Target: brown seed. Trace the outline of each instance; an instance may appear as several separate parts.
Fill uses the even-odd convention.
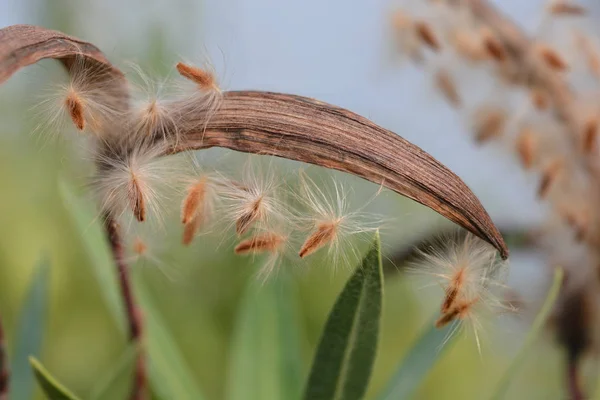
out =
[[[138,221],[143,222],[146,216],[146,210],[145,203],[142,190],[139,182],[137,177],[133,173],[129,182],[128,189],[128,198],[131,209],[135,217]]]
[[[489,54],[484,47],[480,37],[477,35],[463,31],[456,31],[453,36],[453,44],[458,54],[471,61],[481,61],[489,58]]]
[[[435,76],[435,81],[438,88],[442,93],[448,102],[453,106],[457,108],[461,106],[462,102],[456,86],[452,77],[446,70],[440,69]]]
[[[192,66],[179,62],[176,66],[179,73],[184,77],[194,82],[201,88],[205,90],[213,89],[217,88],[214,75],[211,73],[198,67]]]
[[[301,247],[299,253],[299,257],[303,258],[312,254],[327,244],[332,242],[335,237],[337,233],[338,224],[334,222],[326,222],[318,225],[316,230],[311,234],[307,238]]]
[[[267,232],[268,233],[259,234],[248,239],[242,241],[235,247],[234,252],[241,255],[252,253],[274,252],[278,250],[285,240],[285,237],[275,233]]]
[[[501,136],[504,126],[506,118],[504,111],[497,109],[484,109],[479,111],[477,117],[476,115],[474,130],[475,128],[475,139],[478,144],[482,144],[487,142],[490,140]]]
[[[576,31],[575,34],[575,38],[576,44],[579,48],[581,52],[585,55],[586,61],[588,68],[595,76],[600,78],[600,55],[589,37],[580,32]]]
[[[516,144],[516,149],[520,160],[522,165],[526,169],[530,169],[533,165],[537,151],[537,144],[536,135],[534,131],[529,128],[523,128],[519,133]]]
[[[186,224],[196,217],[197,214],[202,211],[204,205],[206,194],[207,179],[203,175],[196,183],[189,187],[187,195],[183,200],[181,213],[182,223]]]
[[[202,217],[198,215],[194,215],[191,219],[184,223],[184,228],[182,240],[182,244],[186,246],[190,245],[194,238],[197,232],[201,225]]]
[[[85,127],[84,109],[82,101],[76,93],[70,92],[67,96],[65,100],[65,105],[70,116],[74,124],[78,130],[82,131]]]
[[[465,268],[460,268],[455,274],[445,292],[445,297],[443,302],[441,306],[441,313],[444,314],[448,312],[453,306],[462,287],[464,283],[465,275]]]
[[[550,5],[549,10],[551,14],[558,15],[562,15],[581,16],[587,14],[587,10],[582,6],[577,4],[566,2],[561,1]]]
[[[549,99],[547,95],[543,89],[534,87],[530,91],[530,98],[532,103],[538,110],[543,111],[548,109],[549,103]]]
[[[481,36],[483,44],[485,49],[492,58],[499,62],[502,62],[507,59],[507,54],[505,49],[503,45],[489,29],[485,28],[481,30]]]
[[[597,148],[598,126],[599,125],[598,118],[594,116],[594,117],[588,119],[585,124],[583,134],[583,149],[584,153],[588,154],[592,152]]]
[[[537,48],[538,53],[544,62],[552,69],[558,71],[564,71],[568,69],[568,65],[565,59],[555,50],[545,45],[538,45]]]
[[[431,26],[426,23],[422,21],[417,21],[415,24],[415,29],[418,37],[427,45],[433,50],[437,52],[441,49],[440,43],[436,35]]]
[[[542,173],[542,178],[538,190],[538,198],[544,199],[548,194],[554,182],[555,182],[563,167],[563,163],[561,159],[555,159],[548,164],[544,169]]]
[[[236,233],[240,236],[247,232],[247,231],[251,226],[261,215],[261,209],[263,198],[259,197],[252,203],[251,207],[247,210],[237,219],[236,224]]]
[[[458,319],[462,319],[466,318],[471,308],[475,305],[479,298],[474,298],[476,299],[466,300],[462,299],[456,302],[455,306],[451,308],[445,313],[443,313],[440,317],[435,323],[436,328],[441,328],[458,318]]]
[[[146,253],[147,249],[147,245],[138,237],[136,237],[133,243],[133,251],[138,255],[143,255]]]

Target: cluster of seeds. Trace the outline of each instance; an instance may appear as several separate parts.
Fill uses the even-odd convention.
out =
[[[236,179],[214,170],[207,172],[192,152],[175,157],[167,156],[190,130],[204,130],[209,118],[218,110],[223,97],[213,72],[209,69],[178,62],[175,69],[184,79],[172,96],[164,96],[169,91],[166,83],[154,83],[136,67],[135,71],[144,85],[133,92],[142,94],[135,99],[114,99],[109,89],[105,95],[94,76],[97,72],[90,69],[83,60],[76,58],[70,69],[70,81],[44,103],[50,114],[49,120],[53,124],[70,119],[77,130],[89,133],[96,170],[91,186],[99,201],[102,214],[119,221],[131,221],[125,226],[158,219],[165,213],[166,200],[175,196],[181,199],[182,244],[190,245],[199,234],[215,230],[225,233],[233,230],[237,240],[233,250],[238,255],[266,255],[267,260],[260,274],[267,277],[283,258],[303,259],[325,248],[335,266],[348,263],[355,250],[352,238],[379,229],[379,219],[368,215],[360,209],[351,212],[347,199],[349,193],[335,180],[328,191],[303,172],[284,178],[276,175],[271,165],[262,169],[250,159]],[[147,257],[151,254],[145,241],[136,236],[131,242],[131,252],[137,257]],[[190,126],[190,113],[204,116],[204,120]],[[295,189],[284,182],[296,182]]]

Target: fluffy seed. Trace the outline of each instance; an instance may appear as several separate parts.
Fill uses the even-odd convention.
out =
[[[431,26],[426,23],[422,21],[417,21],[415,24],[415,30],[419,38],[428,46],[433,50],[437,52],[441,49],[440,43],[436,35]]]
[[[128,196],[130,207],[136,219],[141,222],[145,221],[146,215],[146,208],[143,193],[141,189],[140,184],[137,177],[132,174],[129,184],[128,191]]]
[[[77,129],[81,131],[85,129],[84,107],[82,102],[78,95],[74,91],[70,91],[65,100],[65,106],[67,110],[69,115]]]
[[[548,194],[554,182],[555,182],[563,167],[563,163],[561,159],[556,159],[552,161],[544,168],[538,190],[538,197],[543,200]]]
[[[492,139],[499,137],[502,134],[506,120],[506,116],[503,110],[497,109],[484,109],[479,111],[477,115],[476,115],[474,128],[475,132],[475,139],[477,143],[482,144],[487,142]]]
[[[191,218],[191,219],[184,223],[184,227],[182,240],[182,244],[186,246],[190,245],[194,238],[201,224],[201,216],[195,216]]]
[[[453,106],[457,108],[461,106],[462,101],[456,86],[452,77],[446,70],[440,69],[435,76],[435,81],[438,88],[442,93],[448,102]]]
[[[453,36],[453,44],[458,54],[471,61],[481,61],[489,58],[489,54],[484,47],[480,37],[471,33],[463,31],[456,31]]]
[[[445,292],[445,297],[441,307],[441,312],[442,314],[446,313],[453,307],[456,300],[463,288],[465,277],[466,270],[463,268],[461,268],[456,271],[454,275],[450,280],[449,284]]]
[[[549,6],[549,10],[551,14],[556,15],[560,15],[581,16],[587,14],[587,10],[582,6],[577,4],[560,1]]]
[[[263,202],[263,198],[259,197],[251,204],[249,209],[238,218],[236,222],[236,233],[240,236],[246,233],[248,230],[256,220],[260,219],[263,212],[262,206]]]
[[[439,319],[435,323],[436,328],[441,328],[445,326],[456,319],[463,320],[468,316],[471,310],[478,300],[477,298],[470,300],[460,300],[451,308],[447,312],[442,314]]]
[[[206,90],[213,90],[218,89],[215,77],[212,73],[201,68],[189,65],[180,62],[176,64],[176,68],[181,75],[197,84],[201,89]]]
[[[337,233],[337,224],[333,222],[328,222],[324,223],[320,223],[315,231],[310,235],[308,237],[303,244],[299,252],[299,256],[303,258],[312,254],[321,248],[329,244],[334,240]]]
[[[593,117],[588,119],[588,120],[585,124],[583,134],[583,149],[584,153],[588,154],[592,152],[597,147],[598,127],[599,123],[597,117]]]
[[[481,32],[481,38],[485,49],[492,58],[499,62],[504,62],[507,58],[507,54],[505,49],[502,44],[489,29],[485,28]]]
[[[203,175],[198,182],[189,187],[187,195],[184,199],[182,205],[181,218],[183,224],[186,224],[196,217],[199,212],[203,207],[206,199],[207,183],[207,179]]]
[[[136,237],[132,245],[133,251],[136,255],[140,255],[140,256],[144,255],[147,251],[147,245],[138,237]]]
[[[268,252],[273,253],[277,251],[285,241],[285,237],[276,233],[270,232],[258,234],[248,239],[241,241],[234,249],[235,254],[242,255],[253,253],[263,253]]]
[[[555,50],[545,45],[537,45],[537,51],[542,60],[552,69],[558,71],[564,71],[568,69],[568,65],[565,59]]]
[[[523,128],[520,132],[517,138],[516,147],[517,153],[521,162],[522,166],[526,169],[530,169],[533,165],[537,151],[537,144],[536,135],[534,131],[529,128]]]

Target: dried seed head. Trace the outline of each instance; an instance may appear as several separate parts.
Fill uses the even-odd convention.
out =
[[[548,96],[544,90],[540,88],[534,87],[529,92],[531,101],[538,111],[543,111],[547,110],[550,102]]]
[[[507,54],[504,46],[488,28],[482,28],[480,35],[481,35],[481,40],[483,44],[485,49],[490,56],[498,62],[504,62],[507,58]]]
[[[482,144],[501,136],[503,132],[506,121],[506,115],[503,110],[495,108],[481,108],[476,114],[474,123],[475,139],[477,143]]]
[[[539,44],[536,46],[536,50],[539,56],[549,68],[560,72],[568,70],[568,65],[565,59],[555,50],[546,45]]]
[[[449,72],[443,69],[439,69],[435,75],[435,82],[437,87],[442,93],[448,102],[454,107],[458,108],[462,105],[462,101],[455,83],[452,77]]]
[[[551,14],[559,16],[560,15],[578,16],[582,16],[587,14],[587,10],[582,6],[571,2],[559,1],[553,4],[549,5],[549,10]]]
[[[286,238],[279,234],[272,232],[266,232],[257,234],[247,239],[241,241],[234,249],[235,254],[242,255],[252,253],[273,253],[280,249]]]
[[[519,133],[516,143],[516,150],[522,165],[524,169],[529,169],[533,166],[537,153],[537,140],[536,133],[529,128],[523,128]]]
[[[564,167],[564,163],[562,159],[557,158],[549,162],[545,167],[542,173],[542,177],[539,185],[538,192],[538,197],[542,199],[546,198],[551,189],[553,185],[556,181]]]
[[[440,50],[441,48],[440,42],[431,26],[425,22],[421,21],[417,21],[414,25],[416,33],[420,40],[436,52]]]
[[[582,142],[584,154],[589,154],[593,152],[597,147],[598,128],[599,122],[597,116],[593,116],[587,120],[584,126]]]

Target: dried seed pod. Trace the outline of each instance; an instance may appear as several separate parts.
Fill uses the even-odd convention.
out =
[[[81,131],[85,129],[85,125],[84,110],[83,103],[77,94],[72,90],[67,96],[65,100],[65,106],[69,115],[77,129]]]
[[[528,128],[523,128],[519,133],[517,138],[516,145],[516,150],[522,165],[524,169],[529,169],[533,166],[537,153],[537,140],[536,133],[532,129]]]
[[[267,232],[265,233],[261,233],[240,242],[234,249],[235,254],[244,255],[244,254],[255,253],[276,252],[285,241],[285,237],[279,234],[272,232]]]
[[[546,92],[542,89],[537,87],[532,87],[529,93],[531,101],[538,111],[544,111],[548,109],[550,102],[549,98]]]
[[[425,22],[421,21],[417,21],[414,25],[415,27],[415,31],[418,37],[428,46],[433,50],[437,52],[441,49],[441,45],[434,31],[430,25]]]
[[[458,108],[462,105],[462,101],[456,86],[453,78],[447,70],[441,69],[436,72],[435,77],[435,82],[437,87],[442,93],[446,99],[453,107]]]
[[[485,49],[490,56],[494,59],[499,62],[504,62],[507,58],[507,54],[506,50],[504,46],[488,28],[483,28],[480,33],[483,44]]]
[[[548,194],[555,181],[556,181],[560,173],[564,166],[563,159],[554,159],[547,164],[542,173],[542,177],[538,189],[538,197],[543,200]]]
[[[554,15],[582,16],[587,14],[587,10],[582,6],[571,2],[559,1],[549,6],[549,12]]]
[[[568,64],[564,58],[555,50],[546,45],[538,44],[536,50],[541,59],[545,62],[548,67],[554,70],[562,72],[568,70]]]
[[[332,242],[337,234],[337,225],[333,222],[329,222],[325,223],[322,223],[318,225],[316,230],[310,235],[308,237],[303,244],[299,252],[299,257],[303,258],[312,254],[321,248]]]
[[[477,143],[482,144],[490,140],[501,136],[503,131],[506,120],[506,115],[504,111],[500,109],[487,108],[478,111],[475,117],[474,132],[475,130],[475,139]]]
[[[584,153],[588,154],[594,151],[597,147],[598,128],[599,122],[597,116],[593,116],[587,120],[584,126],[583,133],[582,142],[582,146]]]

